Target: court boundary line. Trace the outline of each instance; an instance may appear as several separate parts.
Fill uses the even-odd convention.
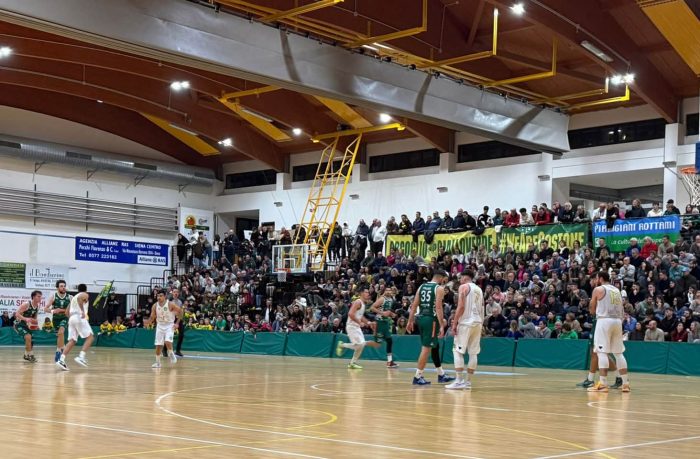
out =
[[[253,432],[282,435],[291,437],[304,438],[310,440],[323,441],[344,444],[407,452],[447,457],[453,457],[467,459],[484,459],[484,458],[431,451],[421,450],[396,446],[362,442],[360,441],[318,437],[300,434],[242,427],[237,427],[220,424],[192,417],[175,412],[163,407],[161,403],[163,400],[181,392],[188,392],[213,388],[224,387],[236,387],[240,384],[233,384],[231,385],[222,385],[206,387],[184,389],[180,391],[175,391],[163,394],[155,400],[155,405],[161,410],[171,415],[192,421],[227,429],[248,431]],[[276,382],[279,383],[289,383],[287,382]]]
[[[211,445],[242,449],[292,456],[301,457],[311,459],[330,459],[325,457],[308,455],[301,453],[296,453],[289,451],[285,451],[262,448],[211,440],[206,440],[194,438],[147,432],[140,432],[127,429],[112,427],[89,424],[84,424],[65,421],[60,421],[49,419],[0,414],[0,418],[16,419],[56,424],[100,430],[128,434],[170,439],[174,440],[189,441]]]
[[[685,437],[654,441],[610,447],[584,451],[547,456],[540,456],[531,459],[554,459],[558,458],[592,454],[625,449],[664,444],[700,439],[700,435],[696,436]]]

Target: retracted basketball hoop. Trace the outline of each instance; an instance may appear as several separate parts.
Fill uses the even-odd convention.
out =
[[[690,204],[694,206],[700,205],[700,176],[695,166],[681,168],[679,171],[679,175],[687,192],[688,192],[690,199]]]

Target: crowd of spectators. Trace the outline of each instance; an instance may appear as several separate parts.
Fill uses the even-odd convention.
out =
[[[429,231],[452,231],[502,225],[508,226],[605,220],[608,224],[619,218],[653,217],[681,213],[670,200],[663,212],[657,203],[647,212],[636,199],[626,213],[611,203],[602,203],[592,216],[580,206],[575,210],[570,203],[534,206],[530,213],[525,209],[490,212],[487,206],[481,214],[473,216],[460,208],[453,218],[447,210],[442,217],[436,211],[424,221],[418,211],[412,223],[404,214],[398,223],[392,216],[384,227],[377,218],[369,226],[362,219],[353,232],[347,223],[336,226],[337,251],[334,264],[301,287],[291,299],[280,294],[280,287],[270,275],[272,245],[289,243],[304,236],[305,229],[298,226],[274,232],[258,227],[248,239],[240,240],[232,231],[210,242],[202,235],[190,241],[181,235],[177,246],[178,256],[184,263],[191,259],[191,268],[186,273],[169,277],[165,286],[186,311],[184,320],[188,328],[254,333],[263,332],[342,332],[357,285],[369,284],[373,299],[390,289],[394,292],[396,319],[393,325],[395,334],[405,334],[410,304],[418,287],[431,278],[432,271],[439,268],[450,273],[444,311],[449,324],[453,320],[458,273],[468,267],[476,272],[475,282],[483,289],[486,309],[485,335],[518,339],[587,339],[591,333],[592,319],[588,311],[595,273],[602,269],[609,272],[614,283],[622,292],[625,310],[624,333],[627,340],[700,342],[700,266],[700,233],[691,241],[679,237],[674,244],[670,235],[657,244],[649,238],[639,241],[633,238],[626,250],[616,253],[601,239],[589,244],[575,243],[570,247],[563,241],[540,241],[539,246],[531,245],[525,253],[515,253],[511,248],[502,253],[498,247],[474,247],[468,253],[440,248],[438,256],[426,260],[417,254],[392,249],[385,257],[382,251],[386,234],[419,234]],[[143,327],[144,310],[131,310],[125,321],[128,327]],[[692,222],[683,234],[692,236],[697,209],[688,207],[683,220]],[[315,238],[325,237],[312,228]]]

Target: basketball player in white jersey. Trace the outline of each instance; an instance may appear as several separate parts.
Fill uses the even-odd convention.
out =
[[[176,316],[179,317],[182,309],[172,302],[168,301],[164,290],[159,290],[157,294],[157,300],[152,308],[150,318],[145,323],[147,326],[156,320],[155,347],[156,361],[151,368],[161,368],[161,355],[164,344],[167,349],[171,364],[177,363],[177,358],[173,350],[172,346],[174,335],[174,327]]]
[[[372,309],[381,306],[385,300],[380,295],[375,303],[371,303],[371,299],[368,285],[361,285],[358,290],[359,298],[353,302],[349,312],[345,330],[351,343],[346,343],[338,342],[336,349],[336,354],[338,357],[342,356],[344,349],[352,349],[354,352],[351,361],[348,365],[348,369],[362,369],[358,362],[366,344],[376,348],[382,345],[375,341],[365,342],[362,326],[369,326],[370,322],[364,317],[366,307],[370,303]]]
[[[625,349],[623,341],[622,321],[624,316],[624,311],[621,292],[615,287],[610,284],[610,277],[607,272],[601,271],[597,274],[597,286],[592,292],[590,304],[590,314],[598,318],[594,335],[593,351],[597,353],[600,372],[599,383],[587,389],[591,392],[607,393],[609,390],[607,378],[609,363],[609,353],[614,355],[622,382],[622,392],[630,392],[630,388],[627,369],[627,363],[623,353]]]
[[[458,293],[458,305],[452,325],[452,330],[454,337],[453,353],[456,376],[455,382],[446,386],[446,389],[453,390],[471,389],[471,379],[477,366],[477,357],[480,352],[480,342],[485,313],[483,294],[482,289],[473,282],[474,273],[466,268],[461,275]],[[464,374],[464,354],[468,354],[468,359],[466,381]]]
[[[79,337],[86,339],[78,356],[73,360],[82,366],[87,367],[86,353],[92,344],[94,337],[93,332],[88,320],[88,299],[87,288],[85,284],[80,284],[78,287],[78,294],[72,297],[68,310],[68,341],[56,365],[64,371],[68,371],[65,359],[77,341]]]

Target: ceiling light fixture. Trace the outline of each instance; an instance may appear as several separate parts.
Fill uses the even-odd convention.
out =
[[[624,75],[614,75],[608,79],[613,85],[627,84],[626,85],[633,83],[635,78],[635,75],[631,73],[628,73]]]
[[[599,48],[590,42],[585,40],[579,44],[584,48],[604,62],[613,62],[613,59]]]
[[[380,122],[385,124],[389,123],[392,119],[393,118],[389,115],[385,113],[381,113],[379,116],[379,118]]]
[[[231,138],[226,138],[218,142],[218,144],[223,146],[226,147],[230,147],[234,144],[233,143]]]
[[[302,133],[303,132],[302,129],[298,128],[293,128],[292,131],[293,135],[296,136],[300,136]]]
[[[198,134],[194,132],[181,127],[174,124],[170,123],[170,127],[177,129],[193,136],[197,136]]]
[[[96,102],[102,104],[103,102],[103,100],[97,99]]]
[[[0,58],[5,57],[6,57],[12,54],[13,51],[12,48],[5,46],[1,47],[0,48]]]
[[[368,45],[362,45],[362,48],[365,48],[373,51],[378,52],[378,49],[376,47]]]
[[[273,123],[273,120],[261,114],[241,106],[240,110],[245,113],[249,115],[254,116],[265,121],[269,123]]]
[[[176,91],[179,91],[183,89],[187,89],[190,87],[190,83],[187,81],[175,81],[171,83],[170,88]]]
[[[510,8],[513,13],[520,16],[521,15],[523,15],[525,11],[525,9],[522,3],[517,3],[513,5]]]

